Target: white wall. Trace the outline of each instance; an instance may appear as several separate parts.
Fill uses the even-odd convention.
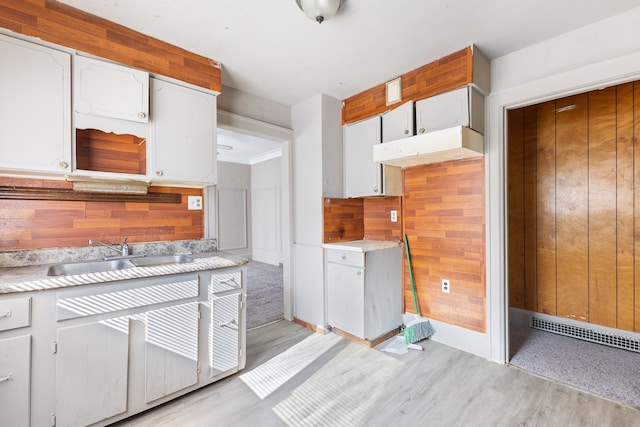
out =
[[[282,244],[281,233],[282,227],[281,200],[282,162],[280,157],[251,165],[251,196],[253,212],[251,218],[252,228],[252,255],[254,260],[275,265],[282,263]]]
[[[223,202],[219,203],[218,210],[219,214],[217,220],[218,225],[217,229],[218,245],[219,249],[231,253],[250,256],[252,252],[251,244],[252,238],[251,214],[252,210],[251,191],[251,167],[248,165],[225,162],[218,162],[218,179],[217,190],[219,200],[235,200],[235,196],[244,191],[246,198],[246,211],[242,212],[239,205],[226,204]],[[246,231],[246,247],[238,247],[237,238],[243,226]],[[209,211],[208,215],[215,215],[215,211]],[[227,192],[227,195],[221,196],[220,192]]]
[[[640,26],[640,8],[567,33],[555,38],[491,61],[492,92],[486,103],[488,113],[485,137],[486,149],[487,227],[487,314],[488,334],[476,347],[474,352],[497,362],[505,362],[507,358],[507,316],[506,255],[505,185],[506,167],[505,156],[506,150],[505,111],[508,109],[628,81],[640,79],[640,39],[637,35],[637,30]]]
[[[292,123],[294,132],[293,153],[293,173],[294,275],[293,279],[295,308],[293,313],[297,318],[320,328],[325,327],[325,318],[324,261],[322,243],[322,200],[324,196],[342,197],[342,134],[340,101],[322,94],[318,94],[292,107]]]
[[[246,117],[286,128],[291,128],[291,108],[287,106],[229,87],[223,86],[222,93],[217,97],[218,109]]]

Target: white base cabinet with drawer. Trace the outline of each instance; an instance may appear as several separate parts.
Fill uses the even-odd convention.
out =
[[[327,320],[330,327],[339,329],[363,340],[372,341],[392,331],[402,325],[402,254],[400,246],[392,248],[362,252],[354,252],[337,249],[326,249],[327,311]]]
[[[61,426],[104,426],[148,409],[233,374],[245,366],[246,292],[244,284],[247,267],[237,266],[217,269],[122,280],[14,294],[0,294],[0,424],[21,427],[52,425]]]

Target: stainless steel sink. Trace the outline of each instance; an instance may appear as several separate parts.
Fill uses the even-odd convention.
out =
[[[73,263],[59,264],[49,267],[47,274],[49,276],[53,276],[72,275],[88,273],[94,273],[132,268],[136,266],[128,259],[114,259],[112,260],[106,260],[85,262]]]
[[[130,261],[134,266],[139,267],[147,267],[168,265],[177,264],[189,263],[194,261],[194,258],[192,256],[181,254],[183,255],[164,255],[144,257],[131,259]]]

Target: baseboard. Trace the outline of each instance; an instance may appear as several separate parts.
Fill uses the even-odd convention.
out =
[[[338,328],[333,327],[331,331],[343,337],[355,342],[368,348],[372,348],[386,341],[400,332],[400,328],[397,328],[372,340],[368,340],[362,339],[351,334]]]
[[[436,331],[429,339],[475,355],[486,359],[490,359],[490,342],[488,334],[474,331],[429,318],[423,318],[429,321]],[[412,313],[405,313],[409,316],[412,316]]]
[[[298,324],[314,332],[325,335],[325,329],[319,326],[313,325],[295,317],[294,316],[293,321],[293,322]]]

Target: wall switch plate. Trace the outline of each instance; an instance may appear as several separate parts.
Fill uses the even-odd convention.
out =
[[[397,222],[397,210],[391,210],[390,213],[390,218],[391,222]]]
[[[202,196],[195,196],[189,195],[188,198],[188,210],[202,210],[203,208],[203,203]]]
[[[450,293],[450,281],[447,279],[442,279],[442,292],[445,293]]]

